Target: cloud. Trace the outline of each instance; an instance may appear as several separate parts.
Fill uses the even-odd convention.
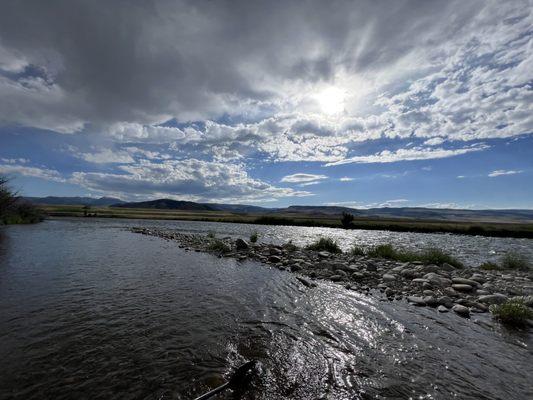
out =
[[[495,170],[488,174],[489,177],[495,177],[507,175],[512,175],[519,174],[523,172],[522,170]]]
[[[160,163],[156,163],[146,160],[137,164],[123,165],[119,167],[119,172],[113,173],[89,172],[75,172],[69,181],[80,185],[90,190],[109,194],[113,193],[118,194],[123,198],[132,198],[137,197],[148,198],[167,197],[185,199],[196,201],[222,201],[226,202],[235,201],[267,201],[284,197],[293,197],[310,196],[311,192],[276,187],[263,181],[251,178],[241,164],[231,164],[205,161],[194,159],[184,160],[167,160]]]
[[[92,163],[112,163],[123,164],[132,163],[135,161],[129,153],[125,151],[114,151],[110,149],[102,149],[94,153],[82,153],[74,154],[78,157]]]
[[[335,162],[327,163],[326,166],[330,166],[354,163],[389,163],[403,161],[423,160],[445,158],[483,150],[489,147],[483,144],[479,144],[468,147],[455,149],[429,148],[418,147],[407,149],[401,149],[394,151],[385,150],[376,154],[364,156],[356,156]]]
[[[24,165],[4,164],[0,164],[0,174],[8,175],[12,174],[39,178],[57,182],[64,182],[66,181],[61,175],[58,171],[51,169],[35,167],[31,167]]]
[[[348,177],[343,177],[339,178],[339,181],[344,182],[349,182],[354,180],[356,178]]]
[[[292,183],[307,183],[314,182],[318,183],[317,181],[328,179],[328,176],[324,175],[320,175],[303,173],[298,173],[296,174],[288,175],[283,177],[280,181],[281,182]]]

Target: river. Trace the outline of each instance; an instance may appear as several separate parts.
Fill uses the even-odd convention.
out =
[[[257,229],[262,240],[304,243],[315,235],[334,234],[346,248],[355,238],[369,244],[382,240],[414,245],[417,237],[429,244],[438,236],[458,251],[469,248],[464,260],[504,251],[505,243],[518,243],[528,249],[529,242],[522,240],[371,232],[370,240],[359,233],[324,228],[266,227],[235,224],[89,219],[57,219],[34,225],[1,227],[0,231],[0,399],[189,399],[220,383],[233,368],[250,359],[261,360],[264,372],[258,384],[243,396],[250,399],[453,399],[524,399],[533,397],[531,374],[533,340],[529,333],[510,331],[492,322],[488,313],[465,320],[452,313],[439,314],[432,308],[416,308],[403,302],[384,302],[325,282],[312,289],[304,288],[292,274],[249,261],[245,262],[182,250],[175,243],[128,232],[130,226],[153,226],[245,237]],[[479,252],[470,248],[479,242]]]

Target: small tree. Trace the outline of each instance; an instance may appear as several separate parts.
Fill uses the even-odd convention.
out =
[[[89,205],[85,205],[83,208],[84,217],[87,217],[89,214],[89,212],[91,208]]]
[[[342,213],[341,223],[343,227],[343,228],[348,229],[352,226],[352,223],[354,219],[354,217],[352,214],[345,212]]]
[[[10,210],[15,203],[17,199],[16,194],[12,191],[8,185],[9,181],[7,177],[0,175],[0,220],[4,219],[8,214]]]

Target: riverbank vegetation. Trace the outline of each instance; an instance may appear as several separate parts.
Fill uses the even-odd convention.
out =
[[[45,218],[43,212],[28,202],[21,200],[13,190],[9,187],[9,179],[3,176],[0,176],[0,225],[5,224],[17,224],[36,223],[41,221]]]
[[[494,305],[490,306],[490,310],[494,318],[505,324],[512,326],[522,327],[527,325],[529,319],[533,319],[533,312],[530,307],[528,307],[522,299],[512,299],[500,305]]]
[[[121,218],[167,220],[186,220],[218,222],[245,223],[249,224],[324,227],[337,228],[343,227],[342,217],[338,215],[324,214],[284,213],[273,215],[263,215],[227,212],[228,211],[199,211],[177,210],[121,208],[105,207],[92,207],[91,216],[96,215],[103,218]],[[402,218],[378,218],[346,217],[343,226],[352,229],[383,230],[403,232],[446,233],[503,237],[533,238],[533,223],[476,222],[431,220],[421,220]],[[49,216],[84,217],[83,206],[55,205],[56,206],[46,205],[41,207]]]
[[[527,271],[532,269],[532,265],[528,259],[520,253],[508,252],[501,258],[499,263],[493,262],[486,262],[480,265],[480,269],[488,271],[493,271],[516,270]]]
[[[336,242],[332,238],[326,237],[321,237],[316,241],[306,247],[306,249],[310,250],[319,251],[326,251],[332,253],[342,253],[342,251]]]
[[[459,260],[439,249],[435,248],[430,248],[419,251],[414,251],[394,248],[391,244],[383,244],[367,249],[355,245],[350,252],[354,255],[364,255],[373,258],[380,258],[403,262],[413,262],[417,261],[426,264],[430,264],[441,265],[445,263],[449,264],[457,268],[462,268],[463,264]]]

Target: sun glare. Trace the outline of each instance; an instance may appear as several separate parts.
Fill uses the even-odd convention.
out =
[[[321,109],[321,111],[329,115],[338,114],[344,110],[346,93],[345,91],[336,87],[330,87],[323,90],[316,95],[316,99]]]

